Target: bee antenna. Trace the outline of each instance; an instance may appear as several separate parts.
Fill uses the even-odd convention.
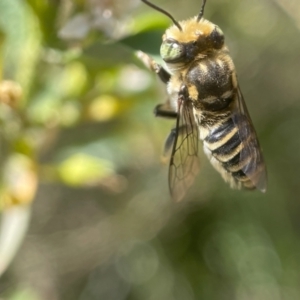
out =
[[[181,32],[182,30],[182,28],[180,24],[175,19],[171,14],[161,8],[146,0],[140,0],[143,2],[154,9],[166,15],[167,16],[173,21],[174,25],[176,25]]]
[[[201,9],[199,14],[197,18],[197,22],[199,22],[203,16],[204,12],[205,4],[206,4],[206,0],[203,0]]]

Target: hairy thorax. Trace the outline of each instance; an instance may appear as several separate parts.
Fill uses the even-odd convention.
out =
[[[200,59],[193,62],[183,68],[176,70],[173,69],[173,75],[168,85],[168,91],[173,107],[177,112],[177,106],[178,94],[183,85],[187,87],[189,99],[193,102],[194,108],[201,111],[207,111],[216,112],[224,110],[229,104],[232,95],[237,86],[236,76],[233,63],[231,59],[227,54],[227,49],[224,49],[223,54],[205,56]]]

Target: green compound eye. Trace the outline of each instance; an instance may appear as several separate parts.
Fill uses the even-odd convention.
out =
[[[163,42],[160,49],[160,53],[163,60],[167,62],[177,61],[178,60],[184,56],[184,49],[183,45],[178,44],[176,41],[173,41],[167,40]]]

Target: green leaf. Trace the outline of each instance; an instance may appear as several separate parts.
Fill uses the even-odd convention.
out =
[[[164,30],[160,29],[156,29],[154,30],[141,32],[135,35],[130,36],[123,39],[119,41],[121,43],[135,50],[140,50],[144,52],[148,53],[152,55],[159,55],[160,45],[161,47],[162,36],[164,32]]]
[[[96,43],[88,47],[83,50],[83,55],[80,59],[84,61],[92,68],[106,67],[110,67],[128,63],[135,63],[137,60],[133,52],[127,47],[119,43],[113,43],[105,44],[102,42],[96,42]]]

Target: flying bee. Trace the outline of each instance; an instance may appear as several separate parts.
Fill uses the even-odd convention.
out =
[[[214,168],[218,171],[226,182],[233,188],[258,189],[264,193],[266,189],[266,168],[255,130],[251,120],[242,94],[239,86],[234,65],[224,41],[224,34],[218,26],[203,18],[204,9],[206,0],[204,0],[199,14],[193,18],[178,22],[168,12],[146,0],[140,0],[144,3],[167,16],[173,21],[173,25],[167,29],[162,38],[162,44],[160,50],[161,56],[166,65],[167,69],[158,64],[147,55],[141,52],[139,56],[160,78],[167,86],[168,100],[155,108],[156,116],[176,119],[176,124],[166,140],[165,149],[166,153],[170,152],[169,179],[170,192],[174,200],[179,201],[184,197],[187,191],[192,184],[199,170],[198,147],[200,138],[203,144],[204,151]]]

